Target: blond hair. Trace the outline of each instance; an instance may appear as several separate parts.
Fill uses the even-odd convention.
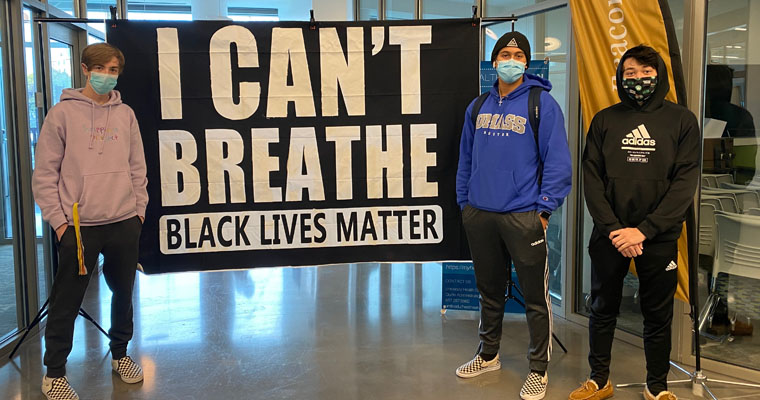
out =
[[[119,64],[119,73],[123,71],[125,63],[125,59],[123,53],[116,47],[107,43],[97,43],[89,45],[82,51],[81,62],[86,65],[88,70],[92,69],[94,65],[104,65],[111,61],[115,57]]]

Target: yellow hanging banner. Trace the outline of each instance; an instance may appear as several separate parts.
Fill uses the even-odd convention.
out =
[[[617,91],[616,73],[621,57],[629,48],[642,44],[650,46],[658,52],[667,65],[668,77],[671,87],[665,99],[675,103],[686,103],[684,98],[679,99],[676,92],[679,84],[683,87],[683,75],[676,41],[672,34],[669,41],[667,25],[672,29],[672,20],[667,4],[660,4],[660,0],[569,0],[577,60],[584,134],[588,131],[589,126],[596,113],[620,101]],[[678,272],[679,282],[675,297],[688,303],[688,245],[686,223],[681,236],[678,241]],[[678,58],[673,62],[672,55]],[[674,80],[674,63],[676,76]]]

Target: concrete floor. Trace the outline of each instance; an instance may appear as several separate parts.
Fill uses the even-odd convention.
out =
[[[152,276],[139,275],[135,296],[135,335],[128,352],[142,365],[146,377],[144,383],[127,385],[111,374],[107,341],[87,320],[77,319],[74,347],[67,366],[69,380],[83,399],[454,399],[516,399],[527,371],[527,336],[524,315],[506,315],[501,355],[503,370],[467,380],[456,378],[453,370],[471,357],[477,344],[477,314],[451,311],[441,316],[441,264],[358,264],[301,268],[275,268],[205,273],[189,273]],[[554,331],[570,351],[565,355],[557,345],[550,363],[548,399],[564,399],[587,375],[587,329],[557,318]],[[41,337],[30,337],[13,360],[0,359],[0,399],[44,399],[39,388],[44,369],[42,365]],[[617,341],[613,350],[612,380],[617,383],[643,380],[645,375],[642,349]],[[110,293],[101,277],[92,283],[83,307],[105,327],[109,326]],[[760,399],[756,390],[721,389],[719,385],[711,386],[720,399]],[[641,399],[640,389],[617,389],[615,399]],[[673,387],[681,399],[695,399],[688,387]]]

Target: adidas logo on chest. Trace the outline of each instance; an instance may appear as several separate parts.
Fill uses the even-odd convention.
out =
[[[625,136],[622,140],[622,145],[635,146],[643,146],[652,147],[656,146],[656,140],[651,138],[644,124],[640,124],[637,128],[633,130]]]

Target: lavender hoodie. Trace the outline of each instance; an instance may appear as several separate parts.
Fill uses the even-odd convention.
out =
[[[79,202],[80,222],[82,226],[102,225],[121,221],[137,216],[144,217],[148,199],[145,157],[139,128],[133,110],[122,102],[118,91],[112,90],[108,101],[100,105],[84,95],[81,89],[65,89],[58,104],[53,107],[45,118],[36,148],[35,163],[32,184],[34,197],[42,212],[43,219],[55,228],[64,224],[73,225],[73,203]]]

